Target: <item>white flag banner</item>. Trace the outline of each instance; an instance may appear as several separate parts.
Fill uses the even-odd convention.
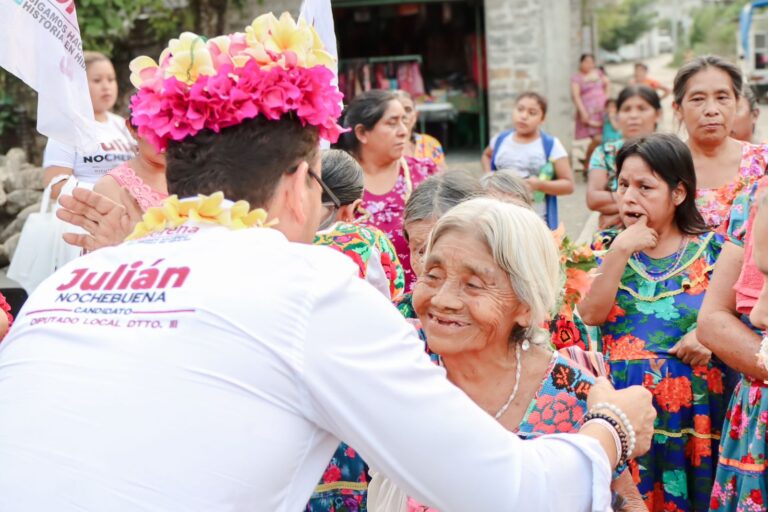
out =
[[[94,117],[85,69],[80,32],[77,19],[74,0],[0,0],[0,66],[18,77],[38,93],[37,129],[40,133],[60,142],[83,150],[94,147],[98,142],[100,128]]]
[[[299,17],[304,19],[310,26],[314,27],[327,52],[331,54],[335,59],[338,59],[338,53],[332,9],[331,0],[303,0],[300,10]],[[338,60],[336,60],[334,72],[335,74],[334,85],[338,86]],[[323,139],[321,141],[321,148],[326,149],[330,147],[330,142]]]

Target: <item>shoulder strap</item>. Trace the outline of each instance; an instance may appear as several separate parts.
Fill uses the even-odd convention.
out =
[[[491,170],[493,171],[497,170],[496,162],[496,158],[499,150],[502,144],[506,138],[510,135],[514,133],[514,130],[508,130],[501,132],[498,136],[494,145],[493,150],[491,161]]]
[[[542,130],[540,133],[545,155],[545,160],[549,161],[555,142],[555,138]]]

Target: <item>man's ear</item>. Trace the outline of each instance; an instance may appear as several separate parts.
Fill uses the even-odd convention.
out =
[[[295,171],[290,173],[286,173],[282,176],[285,181],[284,194],[284,205],[286,210],[296,219],[297,223],[302,224],[306,222],[306,215],[304,209],[304,202],[307,192],[307,183],[309,164],[303,160],[297,167]]]

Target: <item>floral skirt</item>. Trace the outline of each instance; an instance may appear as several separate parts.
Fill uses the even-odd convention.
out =
[[[766,474],[766,423],[768,423],[768,388],[765,384],[742,377],[733,394],[725,420],[715,483],[711,497],[710,510],[739,512],[766,511],[765,501],[768,497],[768,478]]]
[[[640,384],[653,393],[653,403],[657,412],[652,443],[648,453],[632,462],[630,469],[650,512],[707,511],[715,475],[716,463],[713,454],[717,453],[725,409],[722,364],[714,360],[707,366],[691,367],[675,357],[660,356],[656,359],[610,361],[610,373],[616,389]]]
[[[369,480],[367,465],[356,451],[342,442],[337,449],[307,505],[306,512],[366,512],[367,489]]]

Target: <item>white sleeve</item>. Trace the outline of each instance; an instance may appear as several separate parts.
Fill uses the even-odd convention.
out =
[[[550,156],[550,160],[556,161],[560,159],[568,156],[568,154],[560,140],[557,138],[555,138],[552,150]]]
[[[43,167],[59,166],[74,169],[76,162],[76,150],[73,146],[69,146],[49,138],[45,148],[43,160]]]
[[[610,511],[611,470],[605,453],[596,440],[580,435],[545,436],[536,440],[524,441],[506,430],[447,380],[443,369],[431,363],[413,329],[387,300],[350,272],[348,280],[328,272],[317,277],[323,286],[309,285],[308,296],[313,306],[306,327],[303,368],[305,412],[311,421],[354,447],[370,465],[388,476],[409,495],[444,512],[531,510],[544,511]]]
[[[366,276],[366,281],[382,294],[387,299],[392,300],[390,282],[381,263],[381,251],[374,245],[372,248],[372,253],[369,258]]]

